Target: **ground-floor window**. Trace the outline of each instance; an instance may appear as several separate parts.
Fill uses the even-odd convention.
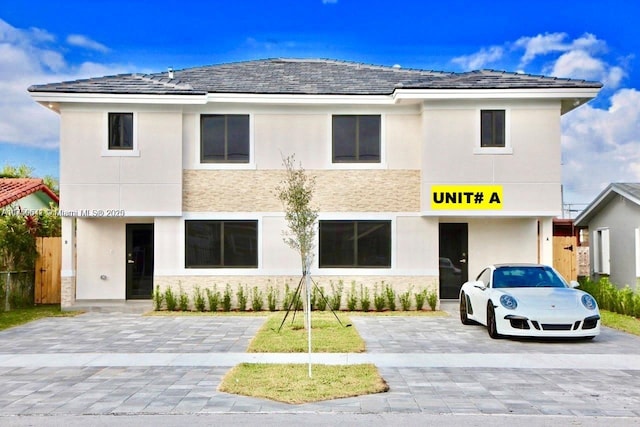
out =
[[[362,221],[340,220],[325,220],[319,222],[319,267],[324,268],[338,267],[343,268],[370,268],[391,267],[391,221],[367,220]]]
[[[254,220],[247,221],[239,220],[222,221],[218,220],[187,220],[185,224],[185,268],[224,268],[229,267],[242,268],[258,268],[258,222]]]

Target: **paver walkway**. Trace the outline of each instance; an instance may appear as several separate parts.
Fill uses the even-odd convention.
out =
[[[244,349],[264,321],[265,317],[148,317],[126,314],[89,313],[78,317],[45,319],[0,332],[0,416],[34,414],[140,414],[237,413],[277,412],[282,413],[371,413],[591,415],[595,416],[640,417],[640,338],[605,328],[594,341],[491,340],[483,327],[460,325],[453,307],[447,307],[452,313],[452,317],[388,317],[352,316],[353,323],[367,343],[367,354],[313,355],[314,363],[375,363],[392,390],[387,393],[295,406],[218,392],[216,388],[228,368],[242,361],[307,363],[307,355],[270,354],[262,355],[244,353]]]

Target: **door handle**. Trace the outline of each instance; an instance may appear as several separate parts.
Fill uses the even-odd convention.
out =
[[[461,263],[464,264],[468,261],[466,259],[462,259],[458,261]]]
[[[135,261],[133,260],[127,260],[127,263],[130,264],[135,264]]]

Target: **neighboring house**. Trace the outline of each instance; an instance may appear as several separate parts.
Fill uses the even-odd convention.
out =
[[[53,202],[56,206],[59,201],[58,196],[44,184],[43,179],[27,178],[0,178],[0,213],[17,212],[27,213],[41,209],[48,209]]]
[[[342,278],[347,289],[353,281],[371,287],[384,281],[399,291],[410,286],[438,290],[441,298],[456,298],[461,283],[492,262],[540,262],[552,265],[552,222],[561,212],[561,116],[598,95],[600,83],[494,71],[451,73],[378,66],[330,60],[269,59],[201,67],[148,75],[130,74],[34,86],[28,89],[35,100],[61,115],[60,168],[61,212],[63,216],[63,306],[82,300],[150,298],[153,286],[183,288],[245,284],[258,287],[297,285],[301,272],[299,256],[281,240],[286,225],[282,206],[273,191],[284,176],[281,157],[293,154],[318,184],[313,201],[320,207],[316,256],[311,274],[325,289]],[[451,259],[451,271],[459,274],[441,274],[441,259]]]
[[[610,281],[620,287],[629,285],[633,288],[640,284],[640,183],[612,183],[603,192],[598,195],[592,203],[579,214],[575,221],[576,226],[583,227],[588,227],[589,231],[591,275],[596,281],[601,277],[609,277]]]

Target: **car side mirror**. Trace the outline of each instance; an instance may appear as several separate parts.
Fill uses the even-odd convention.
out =
[[[569,282],[571,288],[576,288],[580,286],[580,283],[574,280],[572,280],[571,282],[570,280],[570,284]]]
[[[476,281],[473,286],[476,288],[483,290],[485,290],[487,288],[483,282],[481,281]]]

